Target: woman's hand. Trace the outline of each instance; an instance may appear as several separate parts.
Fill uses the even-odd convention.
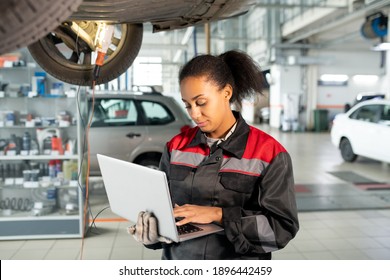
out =
[[[174,211],[174,218],[184,218],[175,224],[179,226],[186,224],[190,222],[203,224],[207,224],[213,222],[222,223],[222,208],[216,207],[185,204],[181,206],[175,205]]]
[[[135,240],[144,244],[145,245],[150,245],[158,242],[171,243],[173,241],[165,237],[160,236],[158,232],[157,221],[156,217],[150,212],[141,211],[138,216],[137,223],[127,229],[129,234],[133,236]]]

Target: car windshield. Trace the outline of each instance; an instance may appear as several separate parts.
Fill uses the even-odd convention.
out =
[[[369,105],[363,106],[354,111],[350,116],[351,119],[355,119],[357,120],[375,123],[383,123],[388,125],[390,122],[390,105],[378,104],[371,104]]]
[[[363,101],[374,99],[384,99],[386,95],[379,93],[376,94],[358,94],[355,99],[354,104],[356,104]]]

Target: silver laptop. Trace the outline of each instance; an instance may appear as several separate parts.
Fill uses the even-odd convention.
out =
[[[136,224],[139,211],[145,211],[152,212],[157,219],[159,235],[166,237],[176,242],[180,242],[224,230],[223,228],[215,224],[188,224],[183,232],[182,228],[175,225],[175,219],[173,215],[173,208],[166,176],[164,172],[99,154],[97,154],[98,160],[109,202],[112,212]]]

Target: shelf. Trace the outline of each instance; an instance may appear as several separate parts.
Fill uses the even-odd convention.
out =
[[[28,184],[24,182],[25,178],[5,178],[3,186],[0,182],[0,202],[12,198],[35,203],[33,208],[17,208],[0,203],[0,240],[21,239],[64,238],[81,237],[87,225],[84,221],[85,214],[83,210],[84,200],[83,190],[86,182],[83,159],[84,153],[82,144],[85,132],[82,126],[82,121],[87,115],[87,99],[84,92],[73,96],[63,95],[59,96],[49,95],[32,97],[20,96],[10,96],[0,97],[0,111],[15,111],[15,125],[6,126],[5,117],[0,128],[1,138],[10,139],[13,133],[20,139],[23,131],[28,131],[33,142],[37,142],[39,137],[45,139],[53,135],[52,130],[58,130],[58,137],[74,141],[72,148],[75,154],[42,154],[38,154],[38,150],[32,145],[33,150],[29,153],[16,154],[16,151],[8,151],[8,156],[1,152],[0,159],[1,167],[21,175],[16,171],[33,170],[45,170],[45,175],[50,166],[50,160],[57,160],[56,165],[61,165],[62,170],[56,169],[56,173],[62,171],[63,178],[72,178],[77,174],[77,185],[62,185],[56,181],[48,182],[41,180],[38,187],[34,184]],[[48,125],[42,116],[43,122],[39,125],[29,126],[35,122],[26,124],[21,121],[22,114],[30,113],[36,117],[43,114],[50,116],[51,120],[57,119],[58,114],[64,111],[68,112],[72,119],[72,123],[59,122],[54,125]],[[9,75],[20,76],[18,71],[29,69],[24,67],[2,69],[5,70],[14,70]],[[51,205],[55,199],[54,209],[39,208],[39,203]],[[40,129],[43,133],[38,136]],[[16,180],[11,183],[12,179]]]
[[[9,96],[0,97],[0,101],[2,99],[25,99],[29,100],[44,99],[50,99],[54,98],[63,99],[74,99],[77,97],[75,96],[59,95],[43,94],[45,95],[40,95],[32,97],[22,96],[13,97]]]
[[[70,216],[66,217],[56,216],[47,216],[31,217],[8,219],[0,219],[0,240],[19,239],[23,239],[64,238],[73,238],[71,237],[81,238],[83,231],[83,225],[81,217],[77,215],[78,216]]]
[[[77,180],[72,180],[64,182],[56,181],[47,181],[49,177],[50,176],[43,176],[38,178],[38,181],[30,182],[24,182],[23,178],[18,178],[20,177],[14,178],[5,178],[4,182],[0,185],[0,190],[3,189],[12,189],[10,188],[17,189],[15,188],[20,189],[26,190],[27,189],[32,190],[30,189],[47,188],[60,188],[66,190],[73,190],[79,188],[79,184]]]
[[[0,67],[0,71],[5,70],[5,71],[10,70],[32,70],[37,69],[36,67],[26,66],[19,66],[15,67]]]
[[[20,155],[16,155],[14,156],[0,156],[0,160],[10,160],[8,161],[15,160],[75,160],[79,159],[79,156],[77,155],[38,155],[26,156]]]
[[[34,127],[28,126],[19,125],[15,125],[13,126],[0,126],[0,129],[39,129],[52,128],[56,128],[60,129],[67,128],[77,127],[77,125],[63,126],[32,126]]]
[[[56,212],[54,212],[48,215],[40,216],[26,216],[26,213],[29,214],[29,212],[20,212],[9,215],[3,215],[0,209],[0,221],[4,220],[21,221],[26,221],[47,220],[71,220],[78,219],[78,214],[70,215],[63,214]]]

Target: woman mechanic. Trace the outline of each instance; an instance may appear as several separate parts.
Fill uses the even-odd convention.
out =
[[[228,51],[218,56],[202,55],[195,57],[182,68],[179,74],[181,96],[188,113],[197,126],[172,138],[167,144],[160,163],[160,169],[167,173],[172,199],[176,205],[174,209],[174,216],[181,219],[176,224],[181,225],[191,222],[198,223],[216,223],[222,225],[225,231],[178,243],[172,242],[158,235],[157,228],[149,225],[156,222],[150,213],[141,212],[137,224],[129,228],[129,232],[148,248],[163,249],[162,259],[271,259],[271,252],[281,249],[295,236],[299,228],[294,190],[293,170],[290,156],[283,146],[268,134],[247,124],[239,113],[231,109],[231,105],[256,94],[261,94],[264,83],[262,72],[249,55],[239,51]]]

